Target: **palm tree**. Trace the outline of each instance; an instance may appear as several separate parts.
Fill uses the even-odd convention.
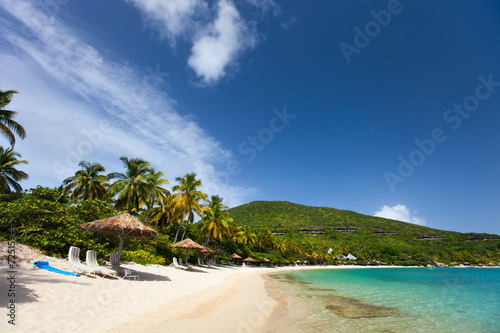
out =
[[[147,177],[147,181],[150,186],[152,191],[149,198],[144,202],[146,206],[146,219],[145,223],[148,224],[149,215],[151,210],[156,202],[160,202],[171,193],[168,190],[160,186],[169,184],[168,180],[161,177],[165,176],[165,172],[160,172],[153,168],[149,168]]]
[[[118,194],[115,205],[118,210],[125,210],[130,214],[137,212],[141,204],[147,201],[154,191],[149,181],[150,163],[138,158],[129,159],[123,156],[119,158],[123,163],[126,169],[124,173],[113,172],[108,175],[108,179],[118,179],[110,186],[109,190],[112,196]]]
[[[0,131],[9,141],[12,147],[16,142],[14,133],[18,135],[22,139],[24,139],[26,135],[24,128],[20,124],[13,120],[14,116],[18,113],[16,111],[6,110],[3,108],[11,102],[12,95],[19,92],[13,90],[1,91],[0,89]]]
[[[284,254],[289,246],[289,243],[287,239],[283,237],[278,237],[275,242],[275,247],[277,251],[278,251],[282,254]]]
[[[251,248],[253,252],[253,246],[257,243],[258,239],[258,238],[257,234],[253,231],[251,227],[247,226],[244,226],[243,229],[243,234],[241,238],[241,239],[244,245],[245,244],[251,245]]]
[[[177,242],[178,236],[185,218],[187,215],[189,224],[194,222],[194,213],[201,217],[201,208],[198,201],[206,200],[207,195],[196,189],[202,185],[202,181],[196,178],[196,173],[189,173],[181,177],[177,177],[176,180],[178,185],[173,186],[172,191],[179,191],[179,195],[176,206],[181,210],[181,220],[175,238],[174,243]],[[187,226],[182,236],[182,240],[187,230]]]
[[[170,225],[179,219],[181,214],[179,210],[176,206],[177,197],[180,194],[176,193],[172,193],[163,197],[162,199],[157,201],[158,206],[154,206],[150,211],[149,216],[153,221],[157,221],[158,227],[161,229]]]
[[[78,165],[82,168],[76,172],[75,175],[67,178],[63,181],[64,189],[65,193],[71,192],[70,200],[74,202],[79,199],[82,200],[104,200],[108,194],[105,185],[107,183],[108,179],[106,175],[100,174],[106,171],[105,167],[98,163],[90,163],[86,161],[81,161]]]
[[[217,195],[213,195],[206,206],[205,204],[202,208],[202,232],[204,237],[207,237],[207,246],[211,240],[219,238],[222,242],[223,234],[230,234],[230,222],[232,222],[232,218],[229,217],[229,212],[227,211],[227,207],[222,204],[223,199]]]
[[[18,160],[17,157],[21,157],[21,155],[13,150],[13,148],[9,148],[5,149],[0,145],[0,193],[11,193],[11,187],[17,192],[21,192],[22,188],[17,182],[28,178],[28,175],[24,172],[16,169],[16,166],[20,164],[28,164],[28,161],[24,160]]]

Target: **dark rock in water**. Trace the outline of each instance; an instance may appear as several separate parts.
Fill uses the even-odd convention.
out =
[[[392,317],[405,315],[400,310],[392,308],[364,303],[357,299],[338,296],[328,296],[328,303],[325,307],[337,315],[346,318],[353,319],[383,317]]]
[[[307,287],[308,290],[312,291],[316,291],[323,292],[321,291],[327,292],[336,291],[336,289],[328,288],[319,288],[311,287]]]

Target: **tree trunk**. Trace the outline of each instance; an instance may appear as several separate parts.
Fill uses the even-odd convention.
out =
[[[181,222],[180,220],[179,226],[177,230],[174,242],[175,244],[177,241],[178,237],[182,224],[184,220],[185,214],[184,216],[184,212],[181,217]]]
[[[189,221],[186,225],[185,229],[181,238],[181,241],[184,240],[185,234],[186,234],[189,223]]]
[[[121,259],[122,247],[123,249],[124,236],[120,236],[119,246],[118,251],[118,259],[117,259],[118,261],[117,265],[118,267]]]

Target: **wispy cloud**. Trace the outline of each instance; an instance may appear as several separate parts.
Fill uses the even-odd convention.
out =
[[[159,32],[161,37],[167,38],[172,46],[175,46],[178,37],[187,37],[195,32],[200,21],[208,14],[208,5],[202,0],[171,0],[167,1],[163,0],[126,0],[127,2],[132,3],[141,11],[145,23],[152,29]]]
[[[409,208],[402,204],[398,204],[392,207],[385,205],[378,211],[374,215],[374,216],[386,218],[390,219],[422,225],[426,225],[426,220],[411,214]]]
[[[19,21],[2,26],[0,43],[10,45],[1,56],[2,88],[17,89],[22,93],[12,105],[21,111],[19,119],[28,130],[28,138],[16,147],[31,163],[28,171],[41,185],[45,179],[55,186],[78,166],[70,164],[80,157],[93,162],[98,161],[115,169],[120,166],[118,156],[140,157],[151,161],[158,168],[166,171],[171,178],[194,170],[204,182],[204,188],[217,189],[229,205],[245,202],[245,196],[252,193],[253,189],[233,187],[229,185],[220,186],[217,182],[217,167],[232,159],[232,154],[188,117],[180,116],[175,109],[176,103],[155,84],[148,83],[148,75],[134,69],[128,65],[105,56],[55,17],[45,20],[37,19],[44,15],[28,1],[16,0],[5,0],[0,5]],[[158,77],[155,82],[161,84],[162,77]],[[30,119],[21,117],[23,111]]]

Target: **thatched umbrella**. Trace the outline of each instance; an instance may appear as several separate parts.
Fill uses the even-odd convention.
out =
[[[227,254],[226,252],[220,249],[217,249],[213,251],[213,254],[218,255],[223,255]]]
[[[207,248],[193,241],[189,238],[184,239],[184,240],[174,244],[169,247],[174,248],[179,248],[186,249],[186,258],[185,262],[187,266],[188,260],[188,252],[189,250],[193,250],[202,251],[207,249]]]
[[[97,232],[109,235],[117,235],[120,237],[118,253],[118,266],[119,264],[123,245],[124,237],[143,237],[153,239],[158,237],[158,233],[151,228],[146,226],[128,213],[125,213],[120,215],[82,224],[81,226],[84,230],[89,231]]]
[[[231,257],[235,263],[236,263],[240,264],[240,260],[243,258],[235,253],[231,255]]]
[[[248,263],[252,262],[256,262],[257,261],[249,257],[243,260],[243,261]]]

